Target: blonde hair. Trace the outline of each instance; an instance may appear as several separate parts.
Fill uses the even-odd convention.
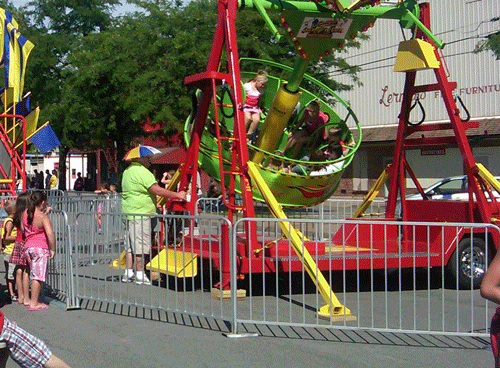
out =
[[[7,214],[13,214],[15,211],[16,200],[12,199],[11,199],[4,201],[4,208]]]
[[[258,79],[263,79],[264,82],[266,82],[268,78],[267,79],[267,75],[268,73],[264,70],[258,70],[255,76],[251,79],[248,81],[256,81]]]

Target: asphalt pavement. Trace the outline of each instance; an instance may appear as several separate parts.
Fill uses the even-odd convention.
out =
[[[20,304],[6,304],[1,308],[6,317],[17,322],[19,326],[43,339],[53,352],[73,367],[107,368],[115,366],[122,367],[331,367],[384,367],[441,367],[493,367],[493,358],[487,342],[483,339],[383,333],[318,329],[308,330],[292,327],[244,325],[239,329],[239,333],[253,332],[258,333],[258,337],[225,337],[228,327],[224,322],[207,319],[139,309],[90,301],[82,302],[83,309],[67,311],[63,303],[51,299],[49,310],[30,311]],[[10,359],[6,367],[17,367]]]

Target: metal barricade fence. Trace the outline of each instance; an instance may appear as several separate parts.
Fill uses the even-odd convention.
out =
[[[288,220],[287,225],[296,227],[308,240],[308,244],[299,246],[310,251],[314,263],[320,265],[328,286],[326,298],[338,299],[340,313],[324,316],[317,313],[326,302],[324,297],[316,286],[318,281],[312,281],[308,273],[308,267],[301,263],[290,242],[283,240],[278,219],[243,219],[234,224],[233,243],[237,244],[236,236],[253,221],[258,229],[258,241],[264,245],[261,250],[248,249],[248,253],[243,255],[241,245],[236,247],[240,261],[232,263],[232,284],[236,283],[236,277],[244,268],[246,276],[244,283],[238,283],[246,289],[247,298],[243,301],[233,302],[233,333],[238,334],[238,326],[245,324],[262,324],[279,328],[284,326],[305,327],[386,332],[489,337],[488,328],[495,306],[483,299],[478,290],[471,287],[462,290],[456,282],[449,282],[448,271],[454,272],[449,265],[434,266],[450,246],[459,246],[459,234],[470,233],[470,244],[479,241],[484,244],[499,236],[497,227],[487,224],[457,224],[401,222],[363,221],[363,229],[358,228],[360,223],[343,221],[346,230],[336,234],[339,245],[322,242],[323,239],[333,239],[336,229],[342,225],[341,221]],[[374,238],[379,234],[391,234],[395,231],[394,238],[382,242]],[[412,241],[397,244],[404,231]],[[454,253],[455,264],[451,263],[458,274],[458,253]],[[490,257],[490,247],[485,247],[486,258]],[[250,252],[256,253],[260,256],[256,261]],[[320,272],[312,269],[312,273],[317,276]],[[390,250],[395,244],[398,250]],[[439,249],[433,249],[437,243]]]
[[[288,218],[299,219],[297,218],[325,220],[336,220],[351,217],[363,200],[359,198],[342,197],[334,198],[333,197],[318,205],[309,207],[285,207],[284,210]],[[221,197],[213,198],[200,197],[197,201],[196,207],[199,213],[206,214],[216,214],[223,215],[227,211]],[[375,217],[379,217],[383,215],[385,210],[385,200],[382,198],[375,198],[366,211],[366,216]],[[267,205],[259,202],[254,202],[256,217],[262,217],[266,218],[272,216]]]
[[[221,271],[213,267],[222,263],[222,243],[225,239],[229,242],[227,220],[217,216],[204,216],[123,214],[86,212],[77,214],[73,240],[75,268],[74,272],[77,298],[130,306],[176,312],[187,314],[228,320],[232,314],[230,303],[212,298],[210,288],[221,279]],[[141,259],[145,264],[147,281],[139,278],[137,272],[134,278],[126,278],[126,253],[129,248],[129,237],[131,233],[140,237],[142,232],[148,233],[147,223],[151,223],[153,233],[152,246]],[[203,243],[211,243],[201,258],[196,254]],[[127,215],[135,217],[136,223],[127,220]],[[166,244],[175,244],[175,247],[165,247]],[[185,237],[187,231],[193,235]]]
[[[151,285],[145,280],[123,279],[131,225],[119,208],[119,199],[91,195],[68,199],[64,196],[53,196],[50,205],[71,211],[68,215],[57,209],[49,214],[56,236],[56,256],[49,263],[45,293],[65,301],[68,308],[77,307],[83,299],[219,319],[229,322],[234,335],[245,324],[343,330],[356,330],[482,337],[486,339],[489,325],[495,306],[481,298],[478,290],[472,287],[462,289],[458,283],[449,281],[448,272],[460,273],[460,256],[473,256],[455,253],[446,267],[443,254],[451,247],[461,246],[460,237],[464,232],[470,234],[466,241],[475,246],[490,243],[500,237],[498,228],[488,224],[423,223],[364,220],[362,229],[359,222],[327,219],[328,214],[350,215],[344,212],[352,203],[336,205],[334,200],[309,211],[310,219],[298,218],[285,220],[300,232],[306,241],[298,246],[311,252],[313,264],[319,264],[329,289],[326,298],[334,296],[343,312],[321,317],[317,312],[325,303],[325,293],[318,292],[317,281],[311,281],[311,268],[302,264],[279,226],[280,219],[268,218],[239,219],[232,228],[226,218],[214,215],[134,215],[145,220],[137,222],[134,234],[140,232],[153,233],[152,246],[147,252],[147,275],[151,280]],[[244,230],[252,222],[256,225],[260,248],[254,250],[245,243]],[[219,281],[229,279],[232,286],[247,290],[245,299],[233,288],[227,291]],[[483,246],[486,259],[490,258],[493,248]],[[150,232],[145,226],[150,222],[154,224]],[[387,235],[387,241],[380,239],[380,234]],[[312,270],[312,276],[319,276],[319,271]],[[476,271],[473,263],[471,273]]]
[[[66,213],[52,209],[49,214],[56,241],[55,254],[53,259],[49,260],[47,270],[46,281],[44,285],[44,294],[60,300],[65,301],[68,309],[79,307],[78,301],[76,297],[74,283],[74,272],[72,254],[72,241],[71,232]]]

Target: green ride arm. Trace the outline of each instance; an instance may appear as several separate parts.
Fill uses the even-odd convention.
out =
[[[281,35],[276,27],[268,15],[265,9],[262,5],[260,1],[261,0],[253,0],[253,4],[256,9],[263,19],[271,31],[274,37],[278,40],[280,40],[282,36]]]
[[[428,37],[433,41],[436,47],[440,49],[444,47],[444,43],[440,40],[422,23],[413,13],[408,10],[407,9],[407,14],[413,21],[418,28]]]

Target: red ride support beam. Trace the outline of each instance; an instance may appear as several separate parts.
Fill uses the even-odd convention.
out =
[[[406,126],[409,115],[411,101],[413,94],[413,89],[417,72],[406,72],[406,77],[400,113],[398,117],[398,130],[394,149],[390,174],[389,190],[385,215],[386,218],[393,218],[395,215],[395,210],[398,194],[401,188],[405,184],[400,182],[399,178],[404,176],[404,168],[402,164],[402,158],[404,155],[404,141],[406,137]],[[401,201],[403,215],[406,211],[404,200]]]
[[[231,87],[230,92],[236,105],[233,124],[232,161],[229,184],[229,206],[228,219],[232,222],[232,214],[235,207],[234,198],[235,176],[239,177],[242,196],[242,208],[244,217],[255,217],[250,181],[247,171],[248,153],[244,120],[242,97],[240,82],[240,77],[236,39],[235,22],[237,6],[237,0],[218,0],[218,16],[210,53],[205,72],[185,78],[185,83],[196,84],[203,92],[195,120],[189,148],[187,161],[181,168],[181,174],[180,183],[181,187],[187,186],[187,173],[196,171],[197,165],[198,149],[203,128],[206,121],[211,103],[216,107],[217,101],[215,97],[215,85],[222,83],[222,78]],[[220,283],[223,289],[228,289],[230,283],[229,274],[229,241],[223,241],[221,252],[221,278]],[[258,248],[255,222],[246,228],[246,240],[247,248]],[[212,75],[219,73],[218,67],[222,64],[227,64],[227,72],[221,77]],[[221,56],[225,49],[226,59],[221,64]],[[194,205],[193,199],[190,204],[190,213]],[[229,234],[223,234],[223,239],[228,239]],[[221,168],[221,183],[223,183],[223,173]]]
[[[398,124],[398,129],[393,156],[388,198],[385,215],[389,218],[393,217],[399,192],[401,199],[401,207],[404,220],[406,212],[406,206],[404,196],[404,169],[403,162],[405,146],[405,140],[409,133],[417,130],[408,126],[408,118],[412,97],[416,92],[430,90],[439,90],[450,120],[450,126],[454,133],[455,140],[462,156],[464,169],[468,177],[469,189],[470,194],[474,193],[478,204],[481,220],[486,223],[490,222],[491,210],[477,178],[477,169],[473,155],[464,130],[470,125],[461,121],[458,109],[453,98],[453,90],[457,83],[448,81],[437,49],[435,49],[435,55],[440,64],[434,71],[437,83],[420,86],[415,86],[416,71],[406,71],[406,78]],[[429,3],[420,3],[420,21],[430,30]],[[474,222],[473,214],[474,200],[472,195],[469,195],[469,220]],[[416,36],[432,44],[430,39],[417,29]],[[442,138],[443,144],[449,139]]]

